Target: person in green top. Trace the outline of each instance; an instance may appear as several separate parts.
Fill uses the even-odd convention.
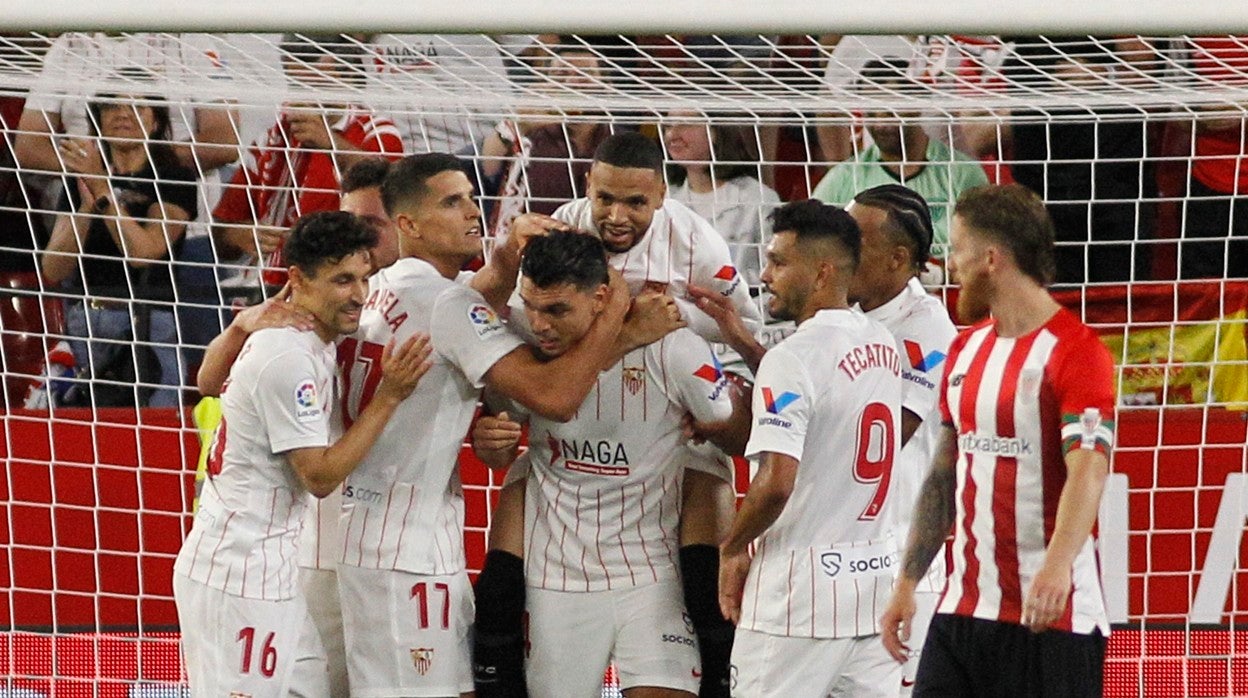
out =
[[[859,191],[883,184],[903,184],[922,195],[930,207],[935,235],[932,246],[932,257],[943,261],[948,240],[949,213],[962,190],[989,183],[985,172],[977,161],[928,136],[923,129],[918,112],[879,111],[866,113],[866,129],[874,142],[854,159],[833,167],[816,186],[811,196],[826,203],[841,206],[847,205]],[[922,87],[907,74],[906,62],[898,59],[875,59],[865,65],[857,81],[860,90],[876,94],[883,100],[913,93]]]

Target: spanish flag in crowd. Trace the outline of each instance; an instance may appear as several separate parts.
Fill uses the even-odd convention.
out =
[[[1119,371],[1119,403],[1126,405],[1177,405],[1214,403],[1235,409],[1248,409],[1248,282],[1208,281],[1187,281],[1089,287],[1055,291],[1054,296],[1097,331],[1113,356]]]

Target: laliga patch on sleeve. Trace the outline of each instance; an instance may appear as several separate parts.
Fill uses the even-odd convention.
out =
[[[319,402],[315,382],[309,379],[301,382],[297,387],[294,394],[295,414],[297,421],[302,422],[314,421],[320,417],[322,412]]]
[[[477,303],[471,306],[467,312],[467,316],[479,338],[484,339],[504,329],[504,327],[493,309],[486,305]]]

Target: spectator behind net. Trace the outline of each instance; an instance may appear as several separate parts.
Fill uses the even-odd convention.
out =
[[[179,164],[170,146],[169,109],[162,100],[150,96],[105,94],[90,102],[88,116],[99,138],[65,138],[58,140],[58,152],[66,171],[66,195],[40,266],[47,283],[65,284],[76,297],[66,307],[67,332],[80,340],[70,341],[80,375],[100,377],[105,372],[133,370],[132,376],[142,377],[144,348],[149,341],[160,373],[154,381],[162,386],[149,397],[151,406],[176,406],[181,372],[176,324],[170,303],[173,299],[171,258],[179,251],[187,224],[197,213],[195,173]],[[96,386],[97,396],[90,403],[98,406],[108,401],[109,386]],[[127,385],[117,399],[133,394]]]

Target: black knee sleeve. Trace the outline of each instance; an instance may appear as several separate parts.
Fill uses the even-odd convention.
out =
[[[476,694],[479,698],[526,698],[524,666],[525,642],[523,624],[525,593],[523,560],[507,552],[492,550],[488,553],[475,587],[475,614],[473,652],[473,671]]]
[[[729,667],[735,627],[721,613],[718,602],[719,553],[715,546],[700,544],[680,548],[680,559],[685,602],[698,640],[703,673],[699,694],[699,698],[727,698],[730,694]]]

